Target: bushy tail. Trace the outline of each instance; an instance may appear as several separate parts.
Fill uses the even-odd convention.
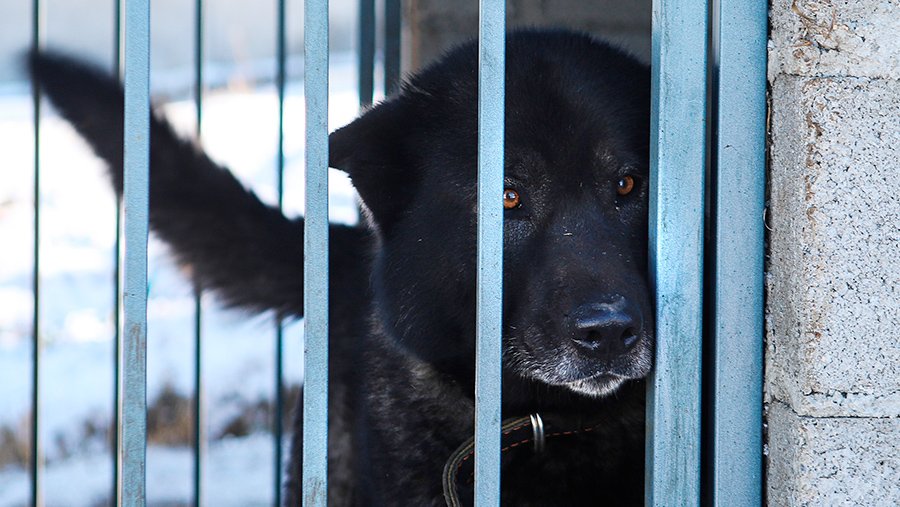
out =
[[[258,311],[274,310],[282,315],[302,316],[303,256],[303,219],[288,220],[278,209],[264,204],[228,171],[213,162],[193,144],[177,137],[169,124],[155,116],[151,121],[150,186],[150,226],[157,235],[171,246],[179,262],[190,267],[197,283],[203,288],[214,290],[227,305]],[[124,93],[118,81],[98,69],[57,53],[36,51],[28,56],[28,65],[32,78],[57,109],[89,143],[97,155],[106,160],[115,191],[121,195],[123,179],[123,133]],[[363,257],[368,248],[368,235],[361,228],[331,225],[331,286],[357,283],[356,293],[363,294],[367,285]]]

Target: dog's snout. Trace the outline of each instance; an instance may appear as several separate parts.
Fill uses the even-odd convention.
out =
[[[637,312],[621,301],[611,304],[591,304],[580,307],[574,314],[574,333],[573,340],[580,347],[586,349],[592,353],[611,357],[623,354],[633,347],[638,341],[641,330],[641,319]]]

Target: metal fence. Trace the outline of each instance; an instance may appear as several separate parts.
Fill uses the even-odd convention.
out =
[[[760,504],[762,495],[762,296],[766,105],[765,101],[766,7],[762,1],[740,0],[654,0],[652,13],[653,25],[650,237],[651,279],[656,292],[657,352],[648,395],[646,505]],[[116,392],[113,498],[123,505],[138,506],[145,503],[146,399],[146,326],[149,135],[149,0],[116,1],[116,21],[124,4],[123,49],[125,89],[125,160],[122,313],[116,336]],[[505,4],[502,0],[480,0],[478,289],[476,399],[476,504],[499,505],[500,365],[502,254],[502,209],[493,197],[502,193],[503,167]],[[328,216],[327,212],[328,0],[305,2],[305,99],[307,105],[305,251],[305,371],[303,471],[303,505],[325,505],[327,497],[327,280]],[[40,100],[35,89],[34,278],[31,474],[32,504],[41,505],[39,414],[40,330],[38,269],[40,216]],[[360,100],[364,105],[372,102],[375,36],[374,0],[360,0]],[[399,83],[400,0],[385,0],[385,88],[388,93]],[[285,0],[277,1],[277,84],[279,100],[278,187],[282,191],[285,66]],[[196,322],[194,504],[201,504],[202,430],[199,298]],[[202,115],[202,0],[195,0],[196,109],[198,134]],[[281,503],[281,414],[275,415],[275,503]],[[277,328],[276,406],[281,409],[281,325]],[[33,0],[33,46],[40,46],[40,0]]]

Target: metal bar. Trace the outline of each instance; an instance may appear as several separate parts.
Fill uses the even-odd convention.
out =
[[[766,2],[750,2],[735,0],[718,0],[717,36],[713,41],[714,65],[718,67],[717,110],[715,233],[716,262],[714,269],[714,409],[712,429],[713,474],[712,491],[714,505],[749,506],[762,505],[762,409],[764,233],[763,222],[765,191],[766,69],[767,7]]]
[[[41,458],[40,419],[40,341],[41,337],[40,328],[40,191],[40,135],[41,101],[39,86],[35,77],[32,82],[33,140],[34,144],[33,159],[34,178],[33,183],[33,228],[32,313],[32,368],[30,466],[30,484],[32,505],[36,507],[43,504],[42,499],[40,465]],[[40,0],[32,0],[32,50],[39,49],[41,42],[41,23],[42,5]]]
[[[122,405],[121,392],[121,335],[120,331],[121,321],[122,302],[120,297],[122,268],[121,256],[122,252],[122,197],[117,192],[116,199],[115,239],[114,245],[113,300],[113,392],[111,436],[112,480],[111,498],[113,505],[121,505],[121,491],[120,487],[121,465],[120,455],[121,439],[120,429]],[[121,79],[122,41],[123,32],[122,27],[122,0],[115,0],[114,11],[113,71],[117,79]]]
[[[500,501],[501,385],[501,355],[503,228],[502,202],[504,161],[505,0],[481,0],[479,10],[479,61],[478,196],[478,253],[476,338],[475,431],[475,499],[478,506],[498,506]]]
[[[647,440],[645,494],[645,505],[698,505],[700,500],[700,367],[702,339],[702,281],[704,189],[705,171],[707,8],[706,0],[654,0],[652,8],[651,192],[650,199],[650,271],[656,295],[656,317],[657,327],[655,368],[648,381]]]
[[[193,388],[194,392],[193,405],[194,418],[192,431],[193,435],[192,455],[193,459],[192,475],[193,489],[193,505],[197,507],[203,505],[203,458],[206,440],[204,403],[202,375],[202,310],[201,289],[196,282],[194,288],[194,324],[193,328],[194,348],[194,381]]]
[[[194,385],[193,410],[194,414],[193,423],[193,446],[192,450],[193,464],[193,506],[200,507],[203,503],[203,459],[206,436],[204,431],[205,427],[202,367],[202,291],[199,284],[195,279],[193,286],[194,290],[194,324],[193,328],[194,348]],[[196,138],[200,141],[202,134],[203,98],[204,84],[203,73],[203,0],[195,0],[194,37],[194,89]]]
[[[359,23],[358,30],[359,42],[358,79],[359,101],[361,108],[371,105],[373,101],[374,89],[374,67],[375,45],[375,0],[359,0]]]
[[[303,507],[325,506],[327,501],[328,361],[328,97],[328,0],[305,1],[304,36],[304,81],[306,108],[306,204],[304,226],[304,309],[305,321],[303,431]]]
[[[279,209],[283,209],[284,183],[284,112],[286,69],[286,0],[278,0],[277,4],[276,35],[276,83],[278,98],[278,127],[276,156],[277,202]],[[278,507],[282,505],[283,443],[283,414],[284,400],[283,377],[283,345],[284,341],[283,322],[281,316],[277,314],[275,333],[275,353],[274,394],[275,400],[273,430],[274,464],[273,462],[274,477],[273,506]]]
[[[123,396],[122,455],[122,504],[126,507],[141,507],[145,506],[146,469],[146,343],[147,251],[149,188],[149,124],[150,114],[149,95],[150,17],[149,0],[129,0],[125,6],[125,52],[124,75],[125,79],[124,158],[124,280],[123,303],[124,313],[123,334]]]
[[[400,83],[401,69],[401,0],[385,0],[385,14],[384,25],[385,29],[384,52],[384,85],[385,95],[389,95],[397,89]]]
[[[283,419],[284,415],[283,408],[285,400],[283,381],[283,367],[284,361],[283,346],[284,340],[283,321],[279,316],[276,323],[275,346],[275,386],[275,406],[273,419],[273,432],[274,460],[273,467],[274,473],[273,506],[278,507],[282,505],[282,501],[283,452]]]

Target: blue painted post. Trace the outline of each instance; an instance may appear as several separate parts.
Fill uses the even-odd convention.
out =
[[[275,330],[275,354],[274,391],[275,405],[273,421],[273,446],[274,450],[273,463],[274,476],[273,489],[273,505],[278,507],[282,505],[283,445],[283,417],[284,399],[283,378],[284,356],[284,333],[282,315],[277,315]],[[276,85],[278,96],[278,123],[276,168],[277,202],[279,210],[283,208],[284,186],[284,113],[286,70],[286,0],[278,0],[277,5],[276,30]]]
[[[29,468],[31,497],[32,507],[42,505],[41,469],[42,452],[40,434],[40,373],[41,369],[40,294],[40,213],[41,206],[40,191],[40,139],[41,99],[38,82],[32,82],[33,140],[34,144],[33,159],[33,244],[32,289],[32,346],[31,411],[30,459]],[[41,41],[42,7],[40,0],[32,0],[32,50],[39,49]]]
[[[195,279],[194,284],[194,324],[193,328],[194,348],[194,360],[193,439],[192,457],[193,461],[193,506],[200,507],[203,503],[203,456],[205,447],[206,435],[205,429],[203,380],[202,369],[202,292],[199,284]],[[201,139],[202,132],[203,98],[203,0],[195,0],[194,41],[194,87],[196,134],[197,140]]]
[[[651,192],[650,199],[650,270],[656,296],[656,317],[657,327],[655,368],[648,381],[646,490],[645,501],[647,506],[700,505],[700,366],[702,335],[702,276],[706,109],[707,2],[703,0],[654,0],[652,10]]]
[[[124,76],[125,80],[124,151],[124,282],[123,301],[124,319],[122,336],[124,372],[123,384],[122,465],[122,504],[126,507],[143,507],[145,503],[146,423],[146,335],[147,251],[149,188],[149,125],[150,115],[149,92],[150,19],[149,0],[130,0],[126,3]]]
[[[303,433],[303,507],[325,507],[327,500],[328,363],[328,114],[328,0],[307,0],[305,4],[305,32],[304,36],[306,123],[306,202],[304,228],[304,307],[305,317]]]
[[[478,141],[477,314],[475,408],[475,500],[477,505],[487,507],[500,505],[501,369],[503,217],[502,203],[504,160],[505,0],[480,0]]]
[[[715,345],[713,440],[713,500],[715,505],[740,506],[762,505],[762,393],[763,329],[763,217],[765,182],[766,80],[767,2],[720,0],[718,16],[718,52],[717,177],[715,237],[716,254],[715,277],[715,317],[713,333]]]
[[[121,287],[122,261],[121,257],[123,244],[122,231],[122,196],[117,194],[116,199],[116,207],[113,280],[113,321],[114,325],[113,346],[113,390],[111,424],[112,430],[111,454],[112,464],[112,475],[110,496],[112,505],[120,505],[122,501],[120,483],[121,467],[120,452],[122,400],[121,393],[121,325],[120,318],[122,311]],[[122,37],[124,33],[122,29],[122,6],[123,0],[115,0],[113,16],[113,73],[120,80],[122,76]]]

